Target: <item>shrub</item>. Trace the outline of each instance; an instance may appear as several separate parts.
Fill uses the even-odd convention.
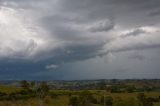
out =
[[[111,106],[113,105],[113,98],[110,96],[105,96],[107,97],[103,96],[101,98],[101,103],[102,105]]]
[[[69,105],[74,106],[79,106],[80,102],[78,97],[74,96],[75,97],[71,97],[69,100]]]

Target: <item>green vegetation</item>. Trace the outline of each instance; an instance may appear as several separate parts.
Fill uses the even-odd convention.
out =
[[[14,92],[20,91],[22,89],[17,87],[12,86],[8,86],[2,85],[0,87],[0,92],[7,93],[8,94]]]
[[[0,86],[0,106],[160,106],[160,93],[158,89],[158,85],[157,87],[149,86],[150,90],[146,89],[142,89],[144,86],[141,87],[138,83],[137,81],[137,85],[132,82],[121,82],[115,83],[115,81],[106,86],[106,82],[105,81],[97,83],[98,84],[94,86],[100,85],[100,87],[96,87],[96,89],[90,89],[92,90],[86,89],[77,89],[64,90],[62,89],[54,89],[46,82],[40,82],[38,83],[25,81],[21,81],[20,83],[19,81],[19,86],[10,86],[12,85],[5,86],[7,85]]]

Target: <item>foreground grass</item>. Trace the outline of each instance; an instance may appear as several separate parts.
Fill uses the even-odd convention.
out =
[[[40,102],[41,103],[39,98],[33,98],[26,100],[10,101],[0,101],[0,106],[39,106]],[[49,97],[47,97],[44,99],[42,104],[44,105],[42,106],[68,106],[70,96],[66,96],[67,95],[63,96],[58,96],[53,98]],[[123,100],[131,102],[133,99],[134,98],[135,100],[136,96],[136,93],[128,94],[129,93],[124,94],[123,93],[119,94],[109,94],[114,98],[115,102],[117,98],[122,98]],[[146,95],[151,95],[153,97],[157,96],[159,94],[160,96],[160,93],[157,94],[153,92],[149,93],[146,93]],[[155,103],[154,106],[160,106],[160,103]],[[98,99],[100,99],[100,95],[96,95]],[[102,106],[98,104],[96,105],[93,106]],[[128,106],[130,105],[125,105]]]
[[[49,93],[53,96],[49,96],[45,97],[42,101],[40,98],[36,97],[28,99],[22,100],[6,100],[0,101],[0,106],[39,106],[40,103],[44,105],[42,106],[68,106],[69,101],[70,97],[79,95],[85,90],[50,90]],[[131,93],[111,93],[104,90],[89,90],[92,94],[93,95],[97,98],[98,101],[100,101],[100,98],[104,96],[112,96],[114,100],[114,102],[117,102],[117,100],[122,99],[124,101],[131,103],[132,101],[137,99],[137,92]],[[19,88],[11,86],[0,86],[0,92],[3,92],[8,94],[22,90]],[[145,95],[148,97],[158,98],[160,96],[160,92],[145,92]],[[154,103],[154,106],[160,106],[160,102],[156,103]],[[100,106],[102,105],[96,104],[92,106]],[[130,105],[125,105],[128,106]]]
[[[22,89],[17,87],[11,86],[3,86],[5,85],[2,86],[1,84],[0,88],[0,92],[7,93],[7,94],[19,91]]]

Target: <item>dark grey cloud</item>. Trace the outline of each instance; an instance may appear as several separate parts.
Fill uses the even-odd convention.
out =
[[[111,2],[109,3],[118,4],[129,6],[132,8],[137,9],[141,9],[145,10],[148,9],[146,10],[151,9],[159,8],[159,6],[158,6],[160,3],[159,1],[155,0],[146,0],[148,1],[144,0],[118,0],[120,1],[112,0],[108,0]]]
[[[39,77],[47,71],[43,70],[50,69],[48,70],[55,69],[59,72],[63,72],[58,75],[66,76],[63,74],[72,73],[68,71],[64,72],[61,67],[65,70],[64,65],[69,63],[76,64],[77,61],[85,61],[98,57],[96,56],[107,55],[112,61],[113,56],[108,54],[117,53],[115,54],[123,53],[127,53],[131,51],[155,50],[160,48],[160,42],[159,30],[160,26],[158,17],[151,17],[154,16],[158,16],[159,10],[160,1],[154,0],[86,0],[15,0],[0,0],[0,29],[4,29],[0,33],[0,61],[2,64],[0,67],[1,71],[2,75],[8,77],[7,73],[11,73],[10,69],[14,71],[16,77],[17,70],[20,74],[29,73],[25,76],[29,77],[29,76],[33,78],[35,76]],[[142,55],[132,55],[130,54],[124,62],[124,64],[133,59],[144,61]],[[110,68],[114,72],[114,62]],[[120,69],[132,70],[132,68],[125,68]],[[119,59],[123,62],[123,57]],[[34,75],[28,74],[33,72]],[[151,56],[154,53],[150,53]],[[15,67],[21,67],[18,69]],[[9,71],[2,71],[3,70],[7,70]],[[125,55],[122,56],[125,58]],[[54,74],[57,72],[53,72]]]
[[[146,44],[142,45],[144,44],[138,44],[133,46],[127,47],[126,47],[114,50],[108,51],[111,52],[117,52],[115,53],[128,51],[138,50],[151,49],[153,49],[160,48],[160,44],[144,45]]]
[[[151,16],[159,16],[160,14],[160,8],[157,10],[155,10],[149,13],[148,15]]]
[[[143,60],[147,57],[144,56],[139,54],[134,54],[128,57],[131,59],[132,61],[132,59]]]

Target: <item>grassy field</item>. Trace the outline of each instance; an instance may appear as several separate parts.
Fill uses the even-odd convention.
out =
[[[17,87],[11,86],[3,86],[5,85],[2,86],[1,84],[0,88],[0,92],[3,92],[8,94],[14,92],[20,91],[22,89]]]
[[[6,100],[0,101],[0,106],[39,106],[40,103],[44,105],[41,106],[68,106],[69,100],[72,96],[77,96],[81,94],[85,90],[50,90],[49,93],[53,96],[47,96],[42,100],[38,97],[31,98],[23,100]],[[108,92],[105,90],[89,90],[90,93],[99,101],[100,101],[100,98],[104,96],[111,96],[113,98],[114,102],[117,102],[118,100],[122,100],[126,102],[127,103],[132,103],[133,100],[137,101],[137,97],[138,93],[137,92],[131,93],[112,93]],[[22,90],[19,88],[11,86],[0,86],[0,92],[3,92],[8,94]],[[160,92],[145,92],[146,97],[150,97],[157,98],[160,96]],[[154,103],[154,106],[160,106],[160,102],[156,103]],[[103,105],[97,104],[91,105],[93,106],[101,106]],[[123,105],[114,105],[117,106],[125,106]],[[127,106],[131,106],[129,105],[124,105]],[[84,95],[83,95],[84,97],[86,96]],[[132,105],[135,106],[137,105]]]
[[[46,97],[43,102],[43,106],[68,106],[69,100],[70,97],[66,95],[61,95],[53,98],[49,97]],[[39,98],[34,98],[30,99],[26,101],[26,100],[10,101],[0,101],[0,106],[38,106],[40,101]],[[136,97],[137,93],[130,93],[132,94],[125,93],[120,93],[122,94],[116,93],[112,94],[108,93],[105,94],[108,95],[109,95],[113,97],[115,101],[117,98],[121,98],[125,101],[130,101],[134,99],[132,98],[136,99]],[[156,97],[160,95],[159,91],[158,93],[154,92],[149,92],[151,93],[144,93],[148,96]],[[102,94],[98,94],[94,96],[98,97],[96,98],[99,99],[100,99],[101,95]],[[155,103],[154,106],[160,106],[160,103]],[[102,106],[100,105],[96,104],[98,105],[93,105],[96,106]],[[98,93],[95,91],[94,91],[94,92]],[[64,91],[59,91],[62,92]]]

